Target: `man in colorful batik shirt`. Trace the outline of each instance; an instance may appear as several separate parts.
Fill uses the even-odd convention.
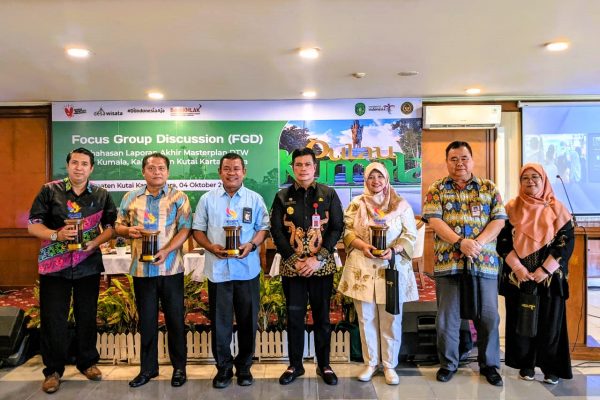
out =
[[[30,211],[28,232],[42,240],[38,261],[39,273],[39,292],[41,327],[40,343],[45,379],[42,388],[47,394],[57,392],[67,362],[70,345],[68,318],[72,297],[75,322],[76,366],[90,380],[100,380],[102,375],[96,364],[100,358],[96,348],[96,321],[100,276],[104,269],[99,245],[111,239],[115,233],[113,228],[117,213],[114,203],[106,190],[89,182],[89,178],[94,168],[94,154],[84,148],[78,148],[68,154],[66,160],[67,177],[44,185],[34,201]],[[83,242],[79,250],[69,250],[68,242],[79,236],[74,225],[64,223],[70,219],[82,221],[81,227]]]
[[[423,210],[423,218],[435,232],[434,252],[436,257],[434,270],[438,311],[436,322],[438,354],[441,366],[436,375],[437,381],[448,382],[458,368],[459,358],[460,301],[459,278],[466,266],[471,264],[471,274],[475,276],[478,284],[480,305],[480,316],[473,321],[477,330],[478,360],[481,375],[492,385],[501,386],[503,382],[496,369],[500,367],[499,344],[498,285],[497,281],[499,262],[496,246],[496,237],[504,225],[507,218],[500,194],[492,181],[474,176],[472,172],[474,165],[471,147],[467,142],[456,141],[449,144],[446,149],[446,162],[449,175],[434,182],[426,193]]]
[[[243,186],[246,169],[243,158],[237,153],[228,153],[221,158],[218,172],[223,186],[211,190],[203,195],[198,203],[194,217],[193,234],[196,241],[206,249],[205,274],[208,279],[209,311],[211,323],[211,338],[212,350],[218,372],[213,380],[213,388],[225,388],[230,384],[233,377],[233,366],[235,365],[238,386],[250,386],[253,382],[251,368],[253,361],[260,295],[260,255],[258,249],[267,236],[269,228],[269,217],[263,198],[257,193]],[[233,243],[230,237],[231,248],[227,251],[227,241],[224,226],[240,228],[239,243]],[[234,314],[237,327],[238,355],[233,359],[230,348],[233,330]]]
[[[142,172],[147,185],[129,192],[123,197],[119,210],[116,226],[117,234],[132,239],[132,259],[130,273],[133,278],[141,339],[141,360],[140,373],[128,384],[132,387],[142,386],[158,375],[158,322],[159,298],[164,313],[168,334],[168,346],[170,360],[173,366],[171,385],[176,387],[181,386],[186,382],[186,365],[187,355],[184,320],[184,267],[181,247],[189,236],[191,225],[191,209],[187,195],[167,184],[170,163],[169,158],[160,153],[153,153],[144,157],[142,163]],[[142,250],[142,231],[159,231],[158,236],[157,252],[154,257],[154,261],[139,261]]]

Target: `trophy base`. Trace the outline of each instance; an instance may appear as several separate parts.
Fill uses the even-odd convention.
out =
[[[155,256],[153,255],[141,255],[139,259],[139,261],[144,262],[154,262],[155,260]]]
[[[81,250],[82,248],[82,244],[80,243],[74,243],[72,244],[68,244],[67,247],[69,251],[74,251]]]
[[[375,256],[380,256],[386,251],[384,250],[374,249],[373,251],[372,249],[372,254]]]
[[[238,256],[239,254],[239,249],[235,249],[231,250],[225,250],[227,251],[227,255],[230,256]]]

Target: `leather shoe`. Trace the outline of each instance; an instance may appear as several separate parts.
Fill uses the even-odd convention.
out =
[[[305,371],[304,369],[295,368],[290,366],[280,377],[278,382],[282,385],[286,385],[291,383],[298,377],[304,375]]]
[[[451,371],[445,368],[441,368],[437,371],[436,376],[436,380],[442,382],[448,382],[452,377],[454,375],[455,371]]]
[[[231,368],[228,368],[224,369],[218,370],[217,374],[213,379],[213,380],[212,384],[214,388],[220,389],[225,388],[230,385],[233,375],[233,371]]]
[[[484,367],[480,369],[480,374],[486,377],[486,379],[491,385],[498,386],[503,386],[503,382],[502,378],[498,372],[497,373],[496,368],[492,367]]]
[[[338,381],[338,379],[332,368],[328,366],[323,368],[319,367],[318,366],[316,372],[318,376],[321,376],[324,382],[329,385],[337,385]]]
[[[102,372],[98,369],[96,365],[93,365],[81,372],[90,380],[97,381],[99,381],[102,379]]]
[[[149,382],[152,378],[154,378],[158,376],[158,372],[156,371],[154,372],[143,372],[137,375],[134,379],[129,382],[129,386],[133,388],[135,388],[144,385]]]
[[[171,386],[175,387],[179,387],[186,383],[186,379],[187,381],[186,373],[184,370],[180,369],[174,369],[171,380]]]
[[[248,386],[252,385],[254,381],[251,372],[249,371],[237,372],[236,370],[237,374],[237,384],[240,386]]]
[[[55,392],[59,389],[60,385],[60,375],[56,372],[53,373],[45,377],[45,379],[42,385],[42,390],[46,393],[50,394]]]

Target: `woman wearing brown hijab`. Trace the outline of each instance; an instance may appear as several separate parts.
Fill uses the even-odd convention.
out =
[[[574,248],[574,226],[571,215],[562,203],[556,199],[547,175],[542,166],[534,163],[524,164],[521,170],[519,195],[505,206],[509,219],[498,238],[498,252],[504,259],[503,269],[500,279],[500,294],[505,297],[506,311],[506,344],[505,365],[519,369],[520,379],[533,380],[536,366],[540,367],[544,375],[544,383],[556,384],[560,378],[571,379],[572,375],[567,330],[565,302],[569,295],[568,280],[568,262]],[[537,294],[538,307],[523,308],[524,298],[532,294]],[[523,321],[532,321],[530,312],[537,308],[537,324],[524,324]]]

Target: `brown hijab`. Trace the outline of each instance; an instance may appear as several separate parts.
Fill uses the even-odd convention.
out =
[[[553,190],[546,173],[541,165],[536,163],[529,163],[522,166],[519,176],[520,179],[527,169],[532,169],[542,177],[542,190],[535,197],[525,194],[523,186],[520,182],[518,197],[514,198],[505,206],[510,222],[514,228],[513,246],[518,256],[523,258],[535,252],[547,244],[555,237],[557,233],[572,217],[564,205],[555,198]]]
[[[396,191],[391,186],[388,172],[383,164],[376,162],[368,164],[364,172],[364,192],[359,198],[359,207],[355,222],[355,231],[358,237],[365,241],[369,242],[370,236],[369,225],[371,225],[376,215],[378,219],[387,220],[393,218],[399,213],[403,212],[409,205],[407,201],[396,193]],[[377,170],[385,177],[386,183],[384,189],[380,192],[376,194],[371,192],[367,185],[367,180],[372,171]]]

